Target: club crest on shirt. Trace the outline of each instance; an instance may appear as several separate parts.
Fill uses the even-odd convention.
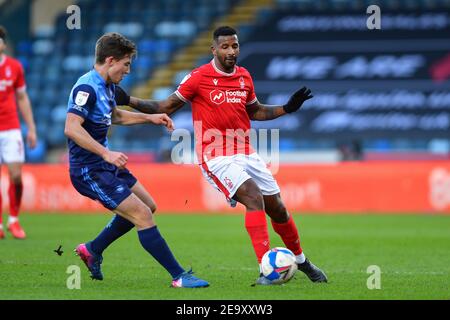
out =
[[[86,104],[88,100],[89,94],[88,92],[80,91],[79,91],[76,96],[75,99],[75,104],[79,106],[82,106]]]
[[[7,66],[5,72],[5,76],[8,78],[10,78],[12,74],[11,70],[9,66]]]
[[[239,78],[240,88],[243,89],[245,88],[245,82],[243,77],[242,76]]]

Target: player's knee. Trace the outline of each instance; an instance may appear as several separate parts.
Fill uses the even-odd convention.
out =
[[[149,206],[150,209],[153,214],[156,212],[157,208],[156,204],[155,203],[151,203]]]
[[[21,175],[20,173],[11,173],[10,175],[10,179],[13,184],[16,185],[20,185],[22,184],[22,180]]]
[[[282,202],[278,202],[275,207],[270,208],[266,208],[268,214],[272,219],[273,220],[278,223],[284,223],[288,221],[289,219],[289,215],[286,208]]]
[[[246,206],[248,211],[264,210],[264,202],[262,193],[258,190],[250,193],[247,195],[247,201]]]
[[[134,224],[139,228],[145,228],[152,227],[154,224],[152,216],[152,213],[148,207],[144,206],[138,208],[135,212],[133,216],[134,220]]]

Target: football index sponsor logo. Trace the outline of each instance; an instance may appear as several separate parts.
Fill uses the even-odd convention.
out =
[[[226,101],[228,103],[235,103],[237,104],[245,102],[247,97],[247,91],[243,90],[228,90],[224,92],[221,90],[214,89],[216,90],[211,91],[210,94],[210,98],[212,102],[218,105],[219,105]]]
[[[13,85],[13,81],[11,80],[2,80],[4,79],[0,80],[0,91],[6,91],[7,89],[7,87],[9,87]]]
[[[218,105],[222,104],[225,100],[225,94],[223,91],[215,89],[216,90],[211,91],[210,94],[210,98],[212,102]]]

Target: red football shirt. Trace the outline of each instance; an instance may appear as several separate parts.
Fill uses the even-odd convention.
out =
[[[20,122],[17,111],[16,100],[16,91],[23,91],[26,89],[26,85],[22,66],[19,61],[3,54],[3,60],[0,56],[0,131],[20,128]]]
[[[257,101],[251,76],[244,67],[235,66],[233,73],[226,73],[218,69],[213,60],[209,63],[201,66],[193,71],[183,79],[175,93],[180,99],[186,102],[191,101],[197,154],[200,163],[218,156],[228,156],[238,154],[250,154],[254,152],[250,144],[250,120],[245,107]]]

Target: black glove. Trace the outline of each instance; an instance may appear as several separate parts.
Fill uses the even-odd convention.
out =
[[[311,94],[311,90],[305,87],[303,87],[294,93],[290,98],[288,102],[284,105],[283,106],[284,111],[287,113],[291,113],[297,111],[302,105],[305,101],[312,98],[313,97]]]
[[[116,86],[115,89],[115,99],[116,105],[122,106],[125,105],[129,105],[130,101],[130,97],[120,86]]]

